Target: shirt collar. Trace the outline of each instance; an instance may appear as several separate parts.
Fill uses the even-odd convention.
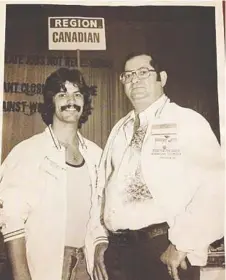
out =
[[[169,98],[164,94],[159,98],[147,108],[139,114],[139,116],[141,124],[149,122],[147,121],[154,116],[156,116],[161,113],[165,105],[169,100]],[[133,110],[130,115],[128,119],[126,120],[125,124],[126,124],[132,120],[134,121],[135,119],[135,111]]]

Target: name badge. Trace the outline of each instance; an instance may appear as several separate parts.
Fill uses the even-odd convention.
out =
[[[176,123],[167,123],[165,124],[154,124],[151,128],[151,134],[154,139],[153,140],[153,146],[151,154],[158,157],[162,159],[176,159],[179,155],[180,157],[181,153],[178,142],[177,125]]]

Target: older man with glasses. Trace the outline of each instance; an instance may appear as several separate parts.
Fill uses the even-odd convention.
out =
[[[100,166],[99,180],[98,185],[99,203],[92,212],[93,216],[90,222],[93,226],[92,231],[95,247],[93,275],[95,280],[196,280],[200,279],[200,272],[199,267],[206,265],[208,248],[209,244],[223,236],[223,222],[220,218],[224,212],[224,186],[223,181],[224,167],[219,144],[207,121],[199,114],[191,109],[183,108],[173,102],[163,93],[167,78],[166,72],[161,70],[151,55],[143,53],[133,54],[126,59],[125,70],[120,76],[125,93],[133,105],[134,109],[118,122],[112,130],[105,148]],[[101,222],[98,227],[98,218]]]

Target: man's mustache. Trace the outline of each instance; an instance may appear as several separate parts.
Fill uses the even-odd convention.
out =
[[[74,104],[67,104],[69,105],[64,105],[60,107],[61,111],[63,111],[72,107],[75,108],[79,113],[81,110],[81,106]]]

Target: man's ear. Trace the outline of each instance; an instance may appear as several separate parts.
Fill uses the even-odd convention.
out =
[[[161,83],[162,87],[164,87],[167,81],[167,73],[165,71],[161,71],[160,74],[161,79]]]

